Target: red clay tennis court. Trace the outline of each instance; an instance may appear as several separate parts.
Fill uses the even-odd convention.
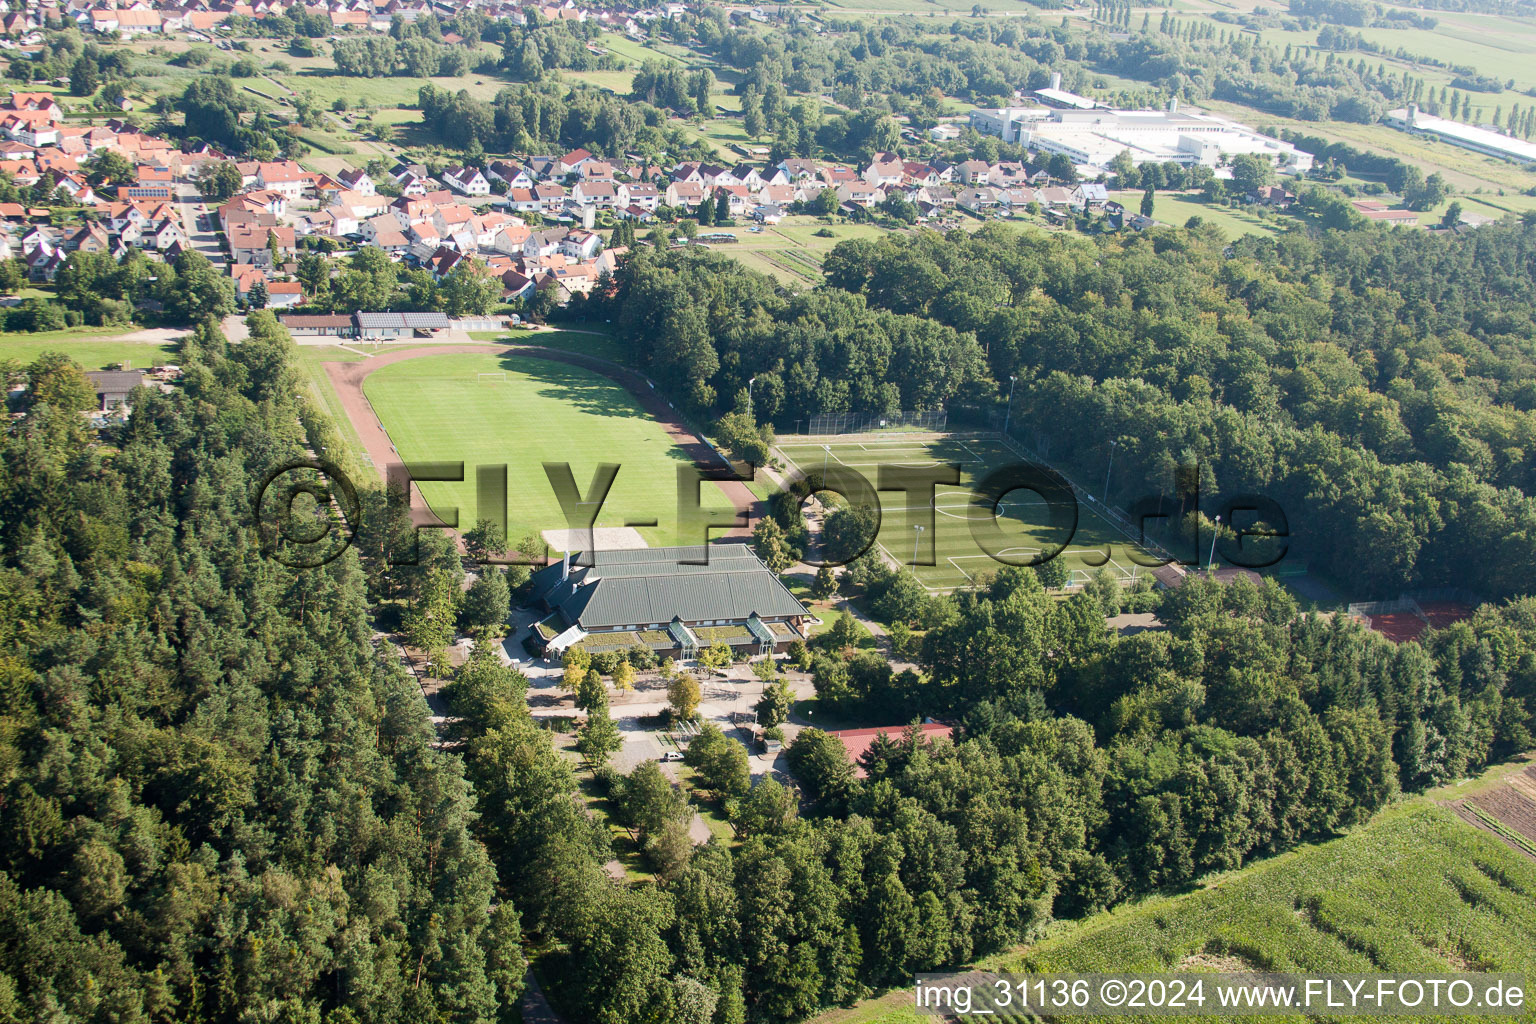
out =
[[[1473,610],[1471,606],[1456,602],[1418,602],[1422,616],[1411,611],[1379,613],[1364,618],[1369,627],[1396,643],[1400,643],[1416,639],[1429,628],[1442,628],[1472,616]]]
[[[1442,628],[1471,617],[1474,611],[1471,606],[1456,602],[1432,602],[1420,601],[1419,606],[1432,628]]]
[[[1371,628],[1396,643],[1400,643],[1416,639],[1427,627],[1425,620],[1411,612],[1395,612],[1372,615],[1366,620]]]

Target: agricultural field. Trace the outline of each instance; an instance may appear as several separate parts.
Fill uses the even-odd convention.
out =
[[[510,489],[508,504],[509,536],[565,527],[566,523],[541,466],[545,462],[569,462],[578,487],[585,493],[599,464],[621,460],[621,467],[595,526],[622,527],[638,520],[656,520],[657,526],[638,528],[641,535],[652,547],[678,543],[676,466],[692,462],[625,389],[608,378],[574,366],[542,360],[508,357],[491,352],[429,355],[383,367],[368,377],[363,389],[399,454],[407,461],[464,461],[465,482],[421,482],[422,494],[435,511],[456,506],[460,524],[467,528],[476,520],[474,466],[507,464]],[[707,508],[730,509],[730,504],[713,484],[701,487],[701,501]]]
[[[914,435],[911,439],[891,436],[823,444],[792,437],[781,438],[778,449],[800,473],[812,474],[833,466],[854,470],[876,487],[881,468],[959,466],[959,483],[935,486],[932,505],[905,506],[899,491],[884,494],[878,544],[896,562],[911,566],[917,548],[916,577],[932,591],[948,590],[975,582],[982,573],[994,571],[1003,564],[985,551],[973,532],[997,527],[995,550],[999,556],[1021,562],[1054,548],[1077,584],[1101,566],[1128,579],[1148,572],[1130,558],[1131,547],[1111,524],[1085,505],[1078,504],[1075,528],[1051,516],[1043,496],[1022,490],[1003,495],[995,510],[977,492],[979,483],[997,468],[1021,464],[1021,457],[998,440],[948,438],[931,439],[931,435]]]
[[[1508,773],[1499,779],[1490,779],[1473,791],[1451,802],[1450,806],[1466,821],[1491,833],[1515,850],[1536,858],[1536,765],[1530,765]]]
[[[1052,972],[1110,970],[1155,972],[1188,967],[1203,956],[1230,958],[1244,969],[1343,973],[1426,972],[1457,970],[1529,972],[1536,968],[1536,920],[1529,915],[1530,900],[1536,897],[1536,863],[1456,819],[1447,809],[1421,801],[1384,813],[1366,827],[1337,840],[1303,848],[1219,880],[1196,893],[1156,900],[1091,920],[1063,936],[987,963],[991,969]]]
[[[1423,799],[1389,810],[1350,835],[1283,854],[1213,880],[1196,892],[1151,899],[1079,922],[1058,924],[1058,933],[1033,946],[992,957],[977,966],[987,971],[1056,973],[1085,972],[1155,973],[1205,969],[1327,973],[1446,973],[1462,971],[1536,972],[1536,922],[1528,910],[1536,892],[1536,863],[1461,822],[1448,810]],[[909,991],[897,990],[854,1009],[833,1011],[815,1018],[813,1024],[899,1024],[934,1019],[916,1014]]]

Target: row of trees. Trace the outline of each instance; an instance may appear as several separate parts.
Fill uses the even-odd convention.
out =
[[[473,98],[467,91],[450,92],[428,84],[421,87],[418,98],[424,128],[449,145],[470,151],[528,153],[553,145],[566,149],[581,147],[612,157],[632,151],[648,157],[667,152],[674,159],[703,158],[709,153],[698,140],[689,138],[678,125],[668,125],[666,113],[645,103],[632,102],[588,86],[567,87],[548,83],[507,85],[490,103]]]
[[[171,264],[152,261],[137,248],[118,260],[106,253],[72,252],[54,278],[56,292],[48,301],[28,300],[6,312],[6,329],[14,331],[50,331],[84,325],[116,326],[131,323],[147,303],[158,303],[165,316],[176,323],[192,323],[206,316],[223,316],[235,310],[234,285],[195,250],[184,250]],[[26,277],[24,263],[9,260],[0,270],[0,286],[9,282],[13,291]]]
[[[441,44],[419,35],[413,35],[397,43],[393,38],[370,35],[357,38],[339,38],[332,45],[332,55],[336,69],[340,74],[367,78],[403,75],[416,78],[461,76],[469,72],[476,62],[471,51],[462,46]]]

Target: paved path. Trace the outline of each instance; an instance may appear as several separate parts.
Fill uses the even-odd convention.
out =
[[[553,1010],[547,1000],[532,968],[525,974],[523,994],[520,1001],[521,1019],[524,1024],[563,1024],[562,1020]]]
[[[382,480],[388,465],[400,461],[381,422],[364,394],[363,386],[367,376],[387,365],[432,354],[461,353],[494,353],[499,355],[543,359],[577,366],[606,376],[627,388],[644,410],[656,420],[670,439],[705,470],[729,469],[729,464],[701,436],[689,429],[643,375],[603,359],[583,354],[533,345],[502,346],[481,344],[415,346],[375,355],[357,362],[328,362],[324,365],[344,410],[354,426]],[[764,510],[745,483],[732,480],[715,482],[735,508],[751,517],[748,526],[719,532],[725,536],[749,537],[751,520],[760,517]],[[426,524],[437,523],[413,484],[413,519]]]

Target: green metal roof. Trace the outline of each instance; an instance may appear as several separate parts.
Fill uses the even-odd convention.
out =
[[[715,620],[744,621],[754,614],[770,619],[805,615],[804,607],[744,543],[708,546],[593,552],[592,565],[584,566],[580,557],[573,557],[568,579],[561,580],[561,563],[554,563],[534,574],[534,595],[563,611],[568,619],[589,630],[618,626],[671,622],[675,617],[688,621]]]
[[[774,635],[755,612],[747,619],[746,626],[751,633],[759,642],[771,644],[775,641]]]

